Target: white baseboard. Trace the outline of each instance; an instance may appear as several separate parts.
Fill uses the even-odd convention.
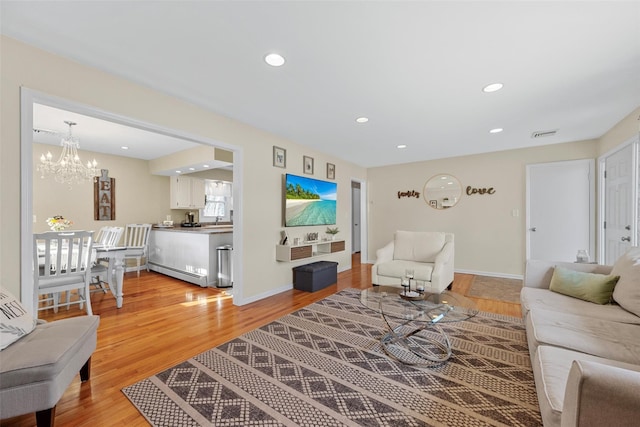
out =
[[[283,292],[293,289],[293,284],[288,284],[271,290],[246,298],[241,298],[237,295],[233,294],[233,301],[234,305],[240,306],[248,304],[265,298],[270,297]]]
[[[459,269],[455,269],[455,273],[471,274],[476,275],[493,277],[504,278],[512,279],[523,280],[523,275],[520,275],[504,273],[491,272]]]

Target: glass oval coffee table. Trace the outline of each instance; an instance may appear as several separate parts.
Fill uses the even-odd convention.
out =
[[[428,293],[418,294],[414,292],[409,295],[402,295],[404,291],[396,287],[386,286],[374,286],[373,288],[362,290],[360,299],[362,304],[381,313],[389,331],[381,338],[381,343],[386,353],[391,357],[403,363],[413,365],[432,365],[446,362],[451,357],[452,351],[449,338],[439,324],[443,323],[464,321],[478,314],[474,301],[461,295],[449,291],[445,291],[439,294]]]

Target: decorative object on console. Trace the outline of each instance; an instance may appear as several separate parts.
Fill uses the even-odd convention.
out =
[[[314,159],[311,157],[307,156],[303,156],[303,171],[305,174],[309,174],[313,175],[314,173]]]
[[[331,163],[327,163],[327,179],[335,179],[335,165]]]
[[[78,123],[67,121],[63,122],[69,126],[68,134],[61,139],[62,153],[56,162],[52,161],[53,155],[49,152],[40,156],[40,164],[37,168],[41,173],[42,179],[47,175],[52,175],[57,182],[69,184],[76,183],[81,183],[92,179],[97,173],[97,160],[87,162],[86,167],[81,161],[77,151],[79,147],[79,142],[77,138],[72,135],[72,127]],[[37,132],[43,132],[42,130],[33,130]]]
[[[280,147],[274,146],[273,147],[273,166],[275,167],[286,168],[286,149]]]
[[[52,231],[58,232],[63,231],[72,225],[73,225],[73,222],[64,218],[63,216],[58,215],[47,219],[47,223]]]
[[[307,233],[306,237],[306,241],[309,242],[314,242],[318,240],[318,234],[317,232],[313,232],[311,233]]]
[[[116,219],[115,186],[115,178],[109,178],[107,169],[101,169],[101,175],[94,177],[94,220],[103,221],[110,221]]]
[[[328,227],[327,228],[325,232],[331,236],[331,239],[332,241],[339,232],[339,228],[337,227],[332,227],[334,228]]]
[[[462,193],[462,188],[460,183],[454,176],[447,174],[439,174],[430,178],[425,184],[423,192],[424,200],[432,207],[438,210],[445,209],[455,206],[458,202]]]

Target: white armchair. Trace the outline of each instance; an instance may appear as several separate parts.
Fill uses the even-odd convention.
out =
[[[372,281],[374,285],[385,285],[400,286],[401,280],[405,273],[406,269],[414,269],[414,280],[424,284],[426,292],[440,293],[450,286],[454,278],[454,237],[453,233],[435,232],[423,232],[397,231],[394,236],[394,240],[376,252],[377,259],[372,269]]]

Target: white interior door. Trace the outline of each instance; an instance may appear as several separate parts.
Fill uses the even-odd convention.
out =
[[[587,250],[592,257],[594,253],[594,184],[593,179],[594,161],[589,159],[572,161],[527,165],[527,259],[539,259],[570,262],[576,260],[577,251],[581,249]]]
[[[637,171],[634,175],[634,144],[628,144],[620,150],[613,153],[605,158],[604,185],[604,221],[603,225],[604,231],[604,263],[611,265],[633,244],[637,244],[635,240],[637,224],[634,215],[636,203],[635,182]]]

